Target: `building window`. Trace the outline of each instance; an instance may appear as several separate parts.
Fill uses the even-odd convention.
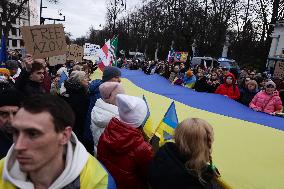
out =
[[[12,40],[12,45],[13,47],[17,47],[17,40]]]
[[[14,24],[16,24],[16,18],[12,18],[14,19],[11,19],[11,23]]]
[[[16,28],[12,28],[11,31],[12,35],[17,36],[17,29]]]

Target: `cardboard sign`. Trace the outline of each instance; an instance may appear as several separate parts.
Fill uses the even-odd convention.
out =
[[[21,27],[21,34],[22,34],[26,49],[27,49],[27,53],[32,54],[34,58],[43,58],[55,56],[60,55],[62,55],[66,53],[66,43],[64,29],[62,24],[54,24],[52,25],[44,25],[34,26],[30,27],[26,26]]]
[[[54,66],[60,64],[65,64],[66,62],[66,55],[59,55],[57,56],[49,57],[49,64],[50,66]]]
[[[72,60],[78,62],[82,62],[84,53],[84,51],[83,47],[80,46],[75,44],[72,44],[68,47],[67,60]]]
[[[275,64],[274,73],[273,77],[282,78],[284,77],[284,62],[282,61],[277,61]]]

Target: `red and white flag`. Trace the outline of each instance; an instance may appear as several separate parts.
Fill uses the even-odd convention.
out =
[[[98,64],[98,67],[101,68],[99,69],[103,71],[106,66],[111,66],[110,55],[109,48],[110,50],[110,40],[108,40],[104,45],[98,52],[98,54],[100,61]]]
[[[98,62],[98,67],[103,71],[106,66],[111,66],[115,65],[116,57],[117,46],[118,40],[116,36],[115,38],[107,41],[104,45],[98,52],[98,56],[100,60],[99,64]]]

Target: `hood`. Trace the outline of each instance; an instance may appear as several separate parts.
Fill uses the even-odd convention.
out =
[[[128,124],[124,123],[116,118],[112,118],[108,126],[105,130],[103,136],[104,136],[103,140],[106,144],[107,147],[112,151],[116,153],[123,153],[127,151],[133,150],[137,147],[142,143],[144,142],[144,139],[142,133],[139,129],[133,127]]]
[[[113,117],[119,117],[118,107],[117,106],[104,102],[101,98],[97,100],[95,105],[92,111],[91,116],[92,121],[96,126],[101,128],[105,128]]]
[[[61,174],[53,183],[48,189],[55,189],[62,188],[73,182],[80,174],[88,160],[89,154],[84,147],[79,141],[73,132],[71,138],[67,145],[66,162],[65,169]],[[34,189],[33,183],[27,181],[27,174],[20,171],[19,164],[15,157],[13,152],[14,144],[8,152],[4,162],[3,179],[12,183],[17,187],[23,189]]]
[[[227,73],[224,79],[224,84],[227,85],[228,85],[226,82],[227,77],[232,77],[233,78],[233,82],[232,85],[235,85],[236,81],[236,79],[234,75],[234,73],[233,75],[230,71],[229,73]]]
[[[81,93],[85,93],[86,91],[85,87],[80,83],[79,82],[75,82],[68,80],[64,82],[64,86],[66,89],[66,93],[68,94]]]
[[[100,93],[99,90],[99,86],[103,83],[102,80],[96,79],[98,80],[94,80],[90,83],[89,90],[90,94],[99,94]]]

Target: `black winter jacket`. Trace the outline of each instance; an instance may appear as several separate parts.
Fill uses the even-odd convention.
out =
[[[194,172],[190,171],[185,167],[186,159],[179,151],[175,143],[167,143],[159,149],[154,158],[150,166],[149,173],[149,178],[150,184],[153,189],[174,189],[172,188],[181,189],[221,189],[221,187],[217,185],[217,183],[213,181],[213,177],[214,173],[209,168],[205,168],[201,178],[207,182],[202,184],[199,180],[197,176]]]

